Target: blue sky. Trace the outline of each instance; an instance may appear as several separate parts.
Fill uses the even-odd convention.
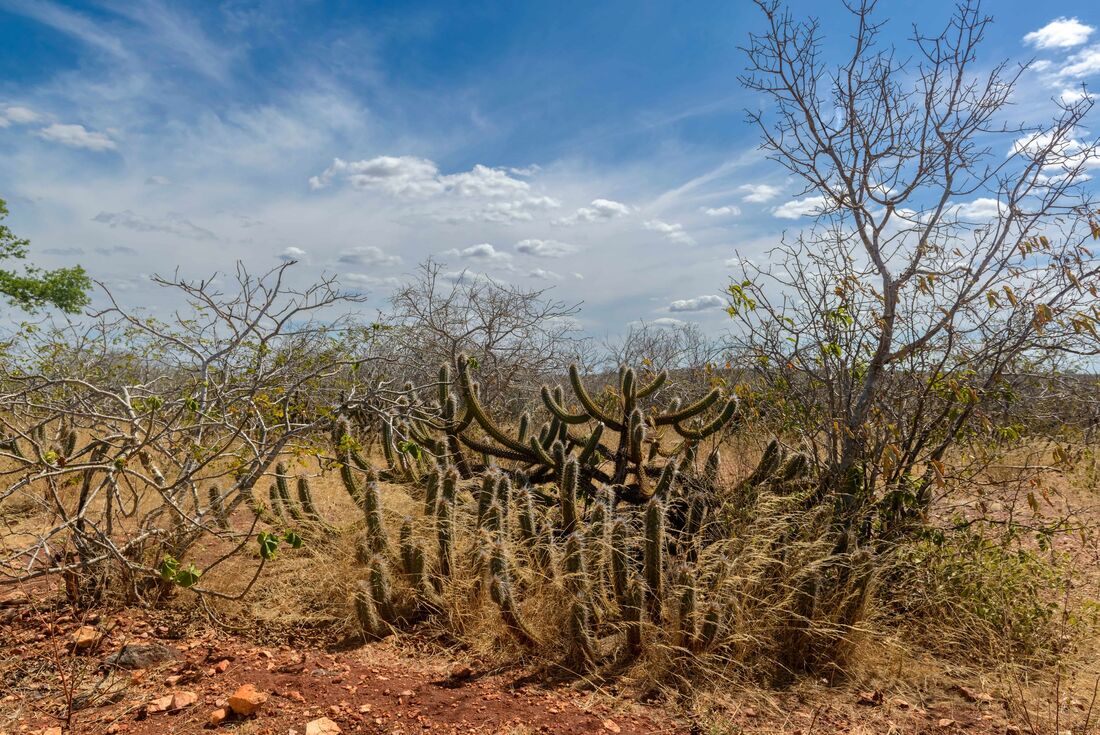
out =
[[[0,0],[0,197],[8,199],[13,229],[32,238],[35,262],[51,267],[79,262],[128,304],[164,308],[147,275],[175,269],[195,276],[230,267],[237,258],[258,270],[295,256],[300,279],[336,271],[347,286],[371,293],[371,308],[381,307],[390,288],[430,254],[449,266],[532,287],[552,286],[561,299],[584,302],[582,325],[592,334],[618,333],[632,320],[697,322],[713,332],[725,324],[720,299],[735,251],[757,259],[799,222],[799,184],[763,158],[743,112],[762,103],[738,85],[747,33],[762,26],[757,10],[745,0],[721,2],[208,2]],[[1023,78],[1015,101],[1021,120],[1051,113],[1056,98],[1100,77],[1100,11],[1090,2],[1029,3],[1003,0],[983,6],[995,19],[978,62],[1039,60]],[[916,4],[882,0],[885,40],[903,43],[914,21],[937,31],[953,7],[944,1]],[[822,13],[829,54],[844,53],[848,30],[839,0],[792,3],[795,15]]]

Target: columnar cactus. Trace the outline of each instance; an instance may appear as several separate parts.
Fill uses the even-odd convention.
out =
[[[655,497],[648,502],[645,511],[644,570],[650,607],[655,618],[660,617],[664,586],[665,522],[665,507],[659,498]]]
[[[366,526],[366,538],[372,550],[376,553],[385,553],[388,545],[384,524],[381,499],[378,482],[370,481],[365,485],[362,495]]]
[[[302,519],[302,514],[296,504],[290,493],[287,481],[287,468],[284,463],[280,462],[276,464],[275,484],[282,511],[295,523],[301,523]]]

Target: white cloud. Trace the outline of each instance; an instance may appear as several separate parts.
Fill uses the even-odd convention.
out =
[[[0,110],[0,127],[6,127],[11,124],[32,124],[43,120],[43,116],[36,112],[26,107],[20,106],[7,106]]]
[[[669,312],[695,312],[724,307],[726,304],[725,300],[718,296],[714,295],[704,295],[693,298],[673,301],[669,306]]]
[[[647,322],[647,324],[665,329],[672,329],[681,327],[686,325],[686,322],[682,321],[682,320],[669,317],[663,317]]]
[[[772,210],[773,216],[782,219],[797,219],[802,216],[807,215],[815,215],[819,213],[825,205],[826,201],[824,196],[811,196],[789,201],[777,207]]]
[[[736,216],[741,214],[741,211],[739,207],[732,205],[726,205],[721,207],[711,208],[702,208],[701,211],[708,216],[715,217]]]
[[[459,271],[451,271],[442,273],[440,277],[447,282],[458,285],[466,284],[467,285],[479,282],[497,282],[488,275],[466,269]]]
[[[643,227],[648,230],[662,234],[671,241],[679,244],[690,245],[696,244],[694,239],[683,230],[683,226],[678,223],[669,223],[659,220],[650,220],[643,223]]]
[[[1082,78],[1100,73],[1100,45],[1093,45],[1068,57],[1065,64],[1057,71],[1057,76],[1061,77]]]
[[[1091,98],[1091,95],[1087,94],[1082,88],[1066,88],[1061,91],[1058,98],[1063,104],[1071,105],[1087,98]]]
[[[489,263],[501,265],[506,265],[510,264],[512,257],[509,253],[496,250],[490,243],[481,243],[462,249],[451,249],[442,254],[458,257],[465,260],[470,260],[485,263]]]
[[[278,256],[280,260],[287,261],[301,261],[306,255],[306,251],[296,247],[291,246],[284,249],[280,255]]]
[[[995,218],[999,215],[1000,207],[998,200],[986,197],[982,197],[969,202],[953,205],[951,210],[959,219],[969,221],[987,221]]]
[[[555,281],[563,279],[561,275],[553,271],[547,270],[540,268],[536,268],[527,273],[527,277],[543,280],[553,280]]]
[[[478,164],[469,171],[444,175],[432,160],[411,156],[380,156],[375,158],[349,162],[338,158],[322,173],[309,179],[309,186],[315,190],[325,189],[339,179],[357,190],[380,192],[396,198],[422,202],[436,198],[449,198],[466,202],[481,202],[482,206],[465,206],[457,213],[440,213],[440,219],[452,222],[486,221],[505,222],[533,219],[533,211],[557,208],[561,203],[554,198],[533,192],[529,183],[511,176],[507,171]]]
[[[632,208],[628,205],[615,201],[601,198],[593,199],[588,207],[581,207],[572,215],[555,221],[556,224],[571,225],[583,222],[592,222],[617,218],[632,213]]]
[[[746,202],[757,203],[765,203],[769,201],[779,194],[780,190],[778,187],[766,184],[747,184],[739,186],[737,190],[745,195],[741,199]]]
[[[555,240],[531,239],[524,239],[515,244],[514,249],[518,252],[535,257],[546,258],[559,258],[577,252],[577,246]]]
[[[366,274],[350,272],[341,277],[351,283],[363,286],[377,286],[396,287],[402,284],[398,277],[382,277]]]
[[[338,256],[338,262],[348,265],[354,265],[366,267],[381,267],[399,264],[402,259],[398,256],[388,254],[376,246],[359,246],[341,251]]]
[[[217,236],[209,230],[198,226],[176,213],[170,213],[163,218],[155,219],[140,215],[130,210],[125,210],[120,212],[109,212],[103,211],[92,218],[93,221],[107,225],[113,229],[120,228],[141,232],[163,232],[194,240],[216,240]]]
[[[1027,33],[1023,38],[1024,42],[1039,49],[1064,48],[1076,46],[1086,42],[1088,38],[1095,28],[1082,23],[1076,18],[1070,18],[1060,17],[1037,30]]]
[[[37,135],[42,139],[71,147],[80,148],[96,151],[115,150],[116,143],[103,133],[89,131],[79,124],[62,124],[54,123],[40,130]]]

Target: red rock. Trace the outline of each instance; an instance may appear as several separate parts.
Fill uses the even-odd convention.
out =
[[[612,733],[621,733],[621,727],[617,723],[610,719],[607,719],[602,722],[602,727]]]
[[[211,726],[216,727],[226,720],[229,714],[229,710],[223,706],[212,711],[209,716],[208,722]]]
[[[216,664],[213,668],[215,672],[220,673],[224,673],[228,669],[230,661],[226,659],[223,659]]]
[[[170,711],[176,711],[192,705],[196,702],[198,698],[196,693],[188,691],[182,691],[173,694],[170,707]]]
[[[249,716],[255,713],[267,700],[267,694],[260,692],[251,684],[244,684],[229,698],[228,702],[229,706],[236,714],[244,716]]]
[[[99,642],[101,636],[99,630],[93,626],[84,625],[80,627],[70,635],[70,644],[73,649],[77,651],[81,651],[89,649]]]
[[[308,722],[306,728],[305,735],[339,735],[342,731],[340,727],[333,721],[326,717],[322,717]]]

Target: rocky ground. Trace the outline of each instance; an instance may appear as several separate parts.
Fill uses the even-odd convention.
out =
[[[1001,733],[1028,732],[1028,727],[1010,723],[1002,700],[964,685],[942,690],[935,696],[892,693],[857,687],[806,687],[780,692],[745,691],[722,698],[720,706],[686,708],[667,701],[640,702],[619,692],[578,681],[552,681],[532,670],[491,670],[431,652],[417,653],[414,646],[380,643],[361,646],[261,645],[250,635],[235,635],[209,627],[184,629],[154,612],[126,610],[77,618],[56,606],[47,611],[25,591],[0,591],[0,620],[5,650],[0,676],[0,734],[123,733],[138,735],[224,731],[253,735],[332,735],[336,733],[716,733]]]

